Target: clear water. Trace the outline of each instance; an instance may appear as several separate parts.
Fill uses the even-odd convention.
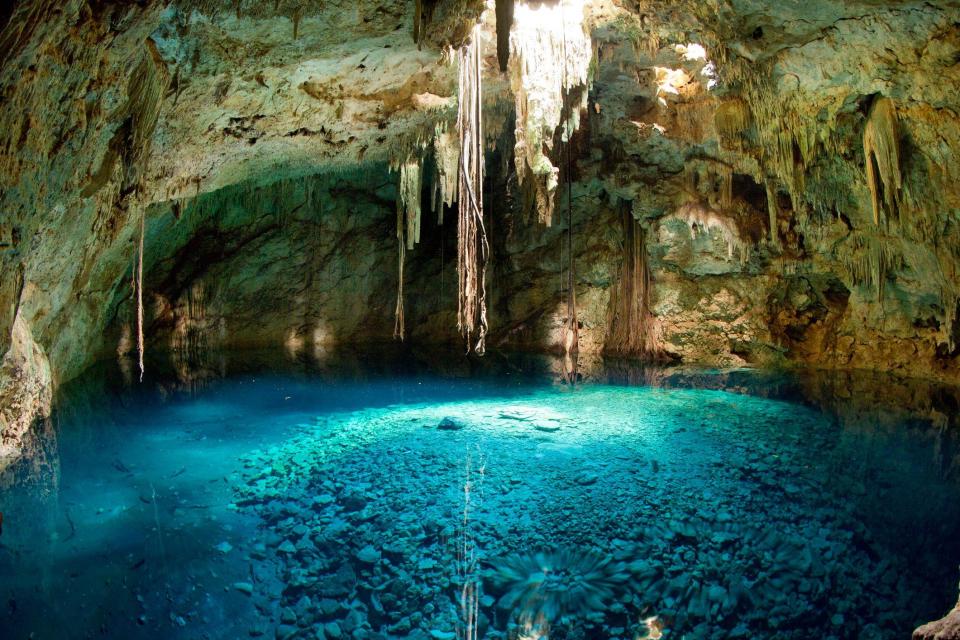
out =
[[[202,371],[151,372],[143,385],[128,384],[110,367],[94,370],[67,386],[57,404],[56,431],[47,441],[47,460],[0,494],[3,527],[0,544],[0,637],[5,638],[512,638],[907,638],[916,625],[941,616],[955,603],[960,546],[960,460],[954,423],[958,397],[952,390],[869,378],[635,369],[628,366],[595,366],[576,384],[567,383],[552,360],[491,358],[481,363],[443,356],[444,370],[407,355],[397,361],[382,354],[307,363],[261,363],[242,353]]]

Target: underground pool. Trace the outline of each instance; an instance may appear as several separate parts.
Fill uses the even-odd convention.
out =
[[[39,463],[25,470],[19,486],[0,495],[1,637],[6,638],[598,638],[906,638],[917,625],[940,616],[953,605],[960,561],[960,489],[956,435],[942,424],[953,398],[927,384],[843,375],[654,368],[603,362],[575,380],[557,373],[563,366],[552,358],[492,357],[483,360],[347,357],[321,362],[254,363],[246,356],[226,356],[199,375],[153,367],[141,385],[108,364],[63,387]]]

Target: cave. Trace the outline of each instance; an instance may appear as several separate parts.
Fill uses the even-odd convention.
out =
[[[960,4],[914,0],[136,0],[15,0],[0,7],[0,639],[105,638],[335,640],[960,639]]]

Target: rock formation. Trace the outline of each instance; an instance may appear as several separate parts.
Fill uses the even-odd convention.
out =
[[[948,640],[960,638],[960,603],[959,601],[957,607],[942,619],[922,626],[915,630],[913,636],[913,640]]]

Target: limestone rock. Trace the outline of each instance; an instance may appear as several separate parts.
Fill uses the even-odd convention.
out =
[[[912,635],[913,640],[955,640],[960,638],[960,602],[958,606],[949,613],[942,619],[923,625],[915,630]]]

